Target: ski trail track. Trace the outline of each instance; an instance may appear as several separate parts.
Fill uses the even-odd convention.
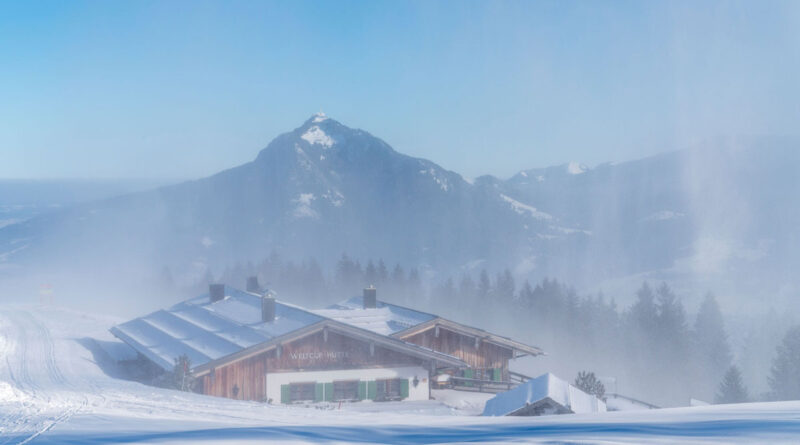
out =
[[[0,313],[0,319],[4,341],[5,369],[0,372],[0,376],[7,377],[11,386],[22,394],[18,409],[12,410],[0,420],[1,430],[0,444],[25,444],[70,418],[87,405],[88,397],[77,388],[63,373],[56,360],[56,345],[49,329],[30,312],[21,310],[5,310]]]

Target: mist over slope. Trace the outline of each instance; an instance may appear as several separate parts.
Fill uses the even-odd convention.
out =
[[[9,225],[23,221],[46,212],[83,202],[93,201],[132,192],[150,189],[167,183],[167,181],[156,180],[114,179],[88,180],[46,179],[40,180],[11,179],[0,179],[0,228]]]
[[[567,226],[580,228],[590,233],[581,243],[548,255],[551,260],[541,272],[592,287],[611,289],[625,282],[635,285],[646,279],[671,281],[680,288],[692,288],[696,294],[709,289],[727,295],[758,297],[759,303],[790,303],[800,292],[795,272],[800,265],[800,257],[795,247],[800,239],[800,150],[790,141],[760,140],[737,146],[712,147],[672,152],[644,159],[617,164],[604,164],[592,169],[570,165],[524,171],[496,185],[506,194],[550,214]]]
[[[237,262],[257,261],[273,252],[297,260],[312,257],[329,266],[344,253],[356,258],[382,258],[387,262],[419,267],[430,278],[508,268],[520,278],[556,277],[584,289],[631,289],[645,279],[665,279],[677,286],[711,288],[723,295],[765,297],[775,304],[798,296],[798,280],[792,273],[800,264],[795,246],[800,238],[800,181],[796,174],[800,165],[800,151],[785,141],[747,144],[742,148],[711,148],[674,152],[640,160],[591,168],[576,163],[523,171],[507,180],[486,176],[471,183],[432,162],[403,155],[378,138],[319,114],[311,117],[298,128],[275,138],[252,162],[198,180],[60,209],[0,229],[0,276],[32,275],[60,277],[101,276],[109,280],[147,281],[167,266],[178,277],[193,280]]]

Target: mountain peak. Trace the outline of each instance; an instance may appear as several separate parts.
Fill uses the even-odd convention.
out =
[[[329,119],[329,117],[323,112],[321,111],[312,115],[310,119],[312,123],[317,123],[322,122]]]
[[[336,138],[332,137],[332,133],[339,132],[343,126],[336,121],[330,118],[321,111],[312,115],[301,127],[296,130],[300,134],[300,138],[312,145],[318,145],[325,149],[329,148],[336,143]]]
[[[328,116],[324,112],[320,111],[311,115],[304,123],[300,128],[304,129],[316,125],[320,125],[341,124],[336,121]]]
[[[585,165],[578,162],[572,161],[566,164],[566,170],[568,174],[577,175],[582,174],[588,171],[590,169]]]

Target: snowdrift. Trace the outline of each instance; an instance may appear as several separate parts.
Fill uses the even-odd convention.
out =
[[[483,414],[485,416],[524,416],[573,413],[591,413],[606,412],[606,404],[597,398],[582,391],[574,386],[550,373],[546,373],[511,390],[498,394],[486,403]]]

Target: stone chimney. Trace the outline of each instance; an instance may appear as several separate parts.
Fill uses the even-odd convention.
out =
[[[247,278],[246,285],[246,290],[247,292],[256,293],[260,293],[261,291],[257,276],[251,276]]]
[[[225,296],[225,288],[224,284],[209,284],[209,288],[210,302],[213,303],[222,300]]]
[[[368,286],[370,287],[364,288],[363,293],[363,308],[365,309],[376,308],[377,302],[377,292],[376,288],[372,285]]]
[[[269,293],[267,293],[262,296],[261,302],[262,322],[272,322],[275,320],[276,310],[276,299]]]

